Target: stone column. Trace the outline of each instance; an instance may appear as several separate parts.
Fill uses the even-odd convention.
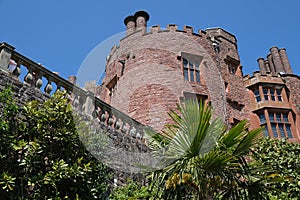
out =
[[[8,68],[12,54],[15,48],[12,46],[6,43],[2,43],[0,46],[1,51],[0,52],[0,70],[7,71],[8,71]]]
[[[69,76],[68,79],[68,81],[74,85],[76,85],[77,77],[75,76]]]
[[[95,109],[95,100],[94,93],[89,91],[88,90],[87,94],[84,105],[83,104],[84,113],[89,116],[92,117],[93,114]]]

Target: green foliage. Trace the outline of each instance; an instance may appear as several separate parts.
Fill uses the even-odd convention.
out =
[[[257,160],[261,161],[265,165],[271,166],[274,172],[274,174],[278,174],[278,176],[285,178],[285,181],[276,184],[275,187],[277,190],[269,192],[272,199],[283,199],[281,200],[290,199],[300,199],[300,144],[290,143],[285,140],[280,139],[264,138],[254,147],[253,154]]]
[[[259,163],[253,162],[249,164],[245,159],[249,157],[250,146],[258,140],[261,129],[248,131],[248,126],[246,121],[242,121],[228,131],[220,119],[212,120],[212,108],[202,103],[199,104],[195,101],[188,101],[183,104],[178,106],[178,112],[172,111],[169,116],[174,120],[174,124],[168,125],[166,130],[161,134],[148,131],[148,135],[149,145],[160,159],[162,166],[154,170],[152,177],[152,184],[156,186],[162,193],[163,199],[265,199],[267,177],[259,176],[255,176],[258,168],[260,170],[266,170]]]
[[[153,199],[159,200],[159,198],[154,198],[157,192],[157,190],[156,189],[152,189],[148,186],[144,186],[134,182],[132,180],[128,180],[128,182],[124,186],[116,188],[112,191],[112,193],[109,198],[111,200],[129,200],[144,199],[155,200]]]
[[[77,129],[75,117],[71,105],[67,102],[66,93],[62,92],[55,93],[53,97],[43,103],[36,101],[29,102],[22,108],[18,108],[12,99],[12,95],[9,89],[0,92],[1,115],[0,124],[0,199],[100,199],[104,199],[108,190],[108,182],[110,178],[110,174],[105,166],[97,160],[87,151],[79,138],[80,135],[85,134],[83,129]]]

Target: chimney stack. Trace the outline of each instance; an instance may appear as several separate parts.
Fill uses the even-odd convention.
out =
[[[293,73],[291,67],[286,53],[286,49],[285,48],[281,48],[279,51],[279,52],[283,66],[286,73],[291,74]]]
[[[271,52],[274,65],[276,71],[274,72],[283,72],[285,71],[282,64],[280,57],[279,52],[277,47],[272,47],[270,48],[270,52]]]
[[[131,15],[129,16],[128,16],[124,19],[124,23],[126,26],[126,36],[131,34],[131,33],[135,32],[136,28],[135,19],[135,17]]]
[[[274,72],[275,74],[276,70],[274,66],[272,54],[268,54],[267,57],[269,65],[270,70],[273,74]]]
[[[139,11],[135,13],[134,16],[136,20],[136,30],[142,30],[143,33],[146,33],[147,23],[147,22],[149,19],[149,14],[147,12],[143,11]]]
[[[260,70],[262,74],[266,74],[266,68],[265,63],[263,58],[258,58],[257,61],[259,65]]]

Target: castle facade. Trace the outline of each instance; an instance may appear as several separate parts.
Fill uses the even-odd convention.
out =
[[[251,129],[261,126],[265,127],[263,135],[278,138],[286,138],[292,142],[300,142],[300,76],[293,74],[285,49],[274,47],[270,48],[270,54],[263,58],[258,58],[259,71],[254,72],[252,76],[248,75],[244,76],[237,48],[237,41],[234,35],[221,28],[213,28],[194,32],[193,27],[185,26],[182,31],[174,24],[169,24],[165,30],[158,25],[147,28],[147,23],[150,15],[144,11],[138,11],[134,15],[126,17],[124,21],[126,28],[126,36],[121,39],[119,46],[113,47],[106,63],[106,73],[100,91],[100,98],[112,106],[127,114],[136,120],[157,130],[161,130],[170,120],[167,114],[170,110],[176,109],[176,104],[192,98],[210,103],[214,110],[215,115],[219,117],[230,127],[244,119],[249,120]]]

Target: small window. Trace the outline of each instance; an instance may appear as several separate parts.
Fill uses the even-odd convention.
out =
[[[277,96],[278,101],[282,101],[282,99],[281,90],[279,89],[276,90]]]
[[[288,123],[288,114],[284,113],[283,116],[283,121],[286,123]]]
[[[263,133],[265,137],[268,137],[269,136],[267,126],[266,124],[262,126],[263,128]]]
[[[281,122],[281,114],[280,113],[276,113],[276,120],[277,122]]]
[[[285,126],[288,138],[293,138],[290,126],[290,124],[286,124]]]
[[[275,138],[278,138],[277,127],[276,129],[276,124],[273,124],[272,122],[271,126],[273,135]]]
[[[278,124],[279,129],[281,138],[285,138],[285,136],[283,124]]]
[[[256,100],[256,102],[260,102],[261,100],[260,93],[259,95],[259,91],[257,88],[255,91],[254,89],[254,93]]]
[[[268,89],[264,88],[263,91],[264,95],[264,99],[267,100],[269,100],[268,95]]]
[[[235,74],[236,73],[237,67],[235,66],[231,63],[229,63],[228,66],[228,70],[230,74]]]
[[[198,103],[202,102],[206,102],[208,98],[208,96],[206,95],[197,94],[188,92],[183,92],[184,97],[185,98],[181,100],[197,100]]]
[[[266,123],[266,119],[264,114],[260,114],[259,116],[260,120],[261,125],[262,124]]]
[[[270,122],[275,122],[274,115],[275,114],[270,112],[269,115]]]
[[[183,72],[184,80],[192,82],[195,82],[200,83],[200,63],[198,62],[188,61],[187,59],[183,58],[182,57],[183,68]]]
[[[271,100],[274,101],[275,101],[275,90],[274,89],[270,89]]]

